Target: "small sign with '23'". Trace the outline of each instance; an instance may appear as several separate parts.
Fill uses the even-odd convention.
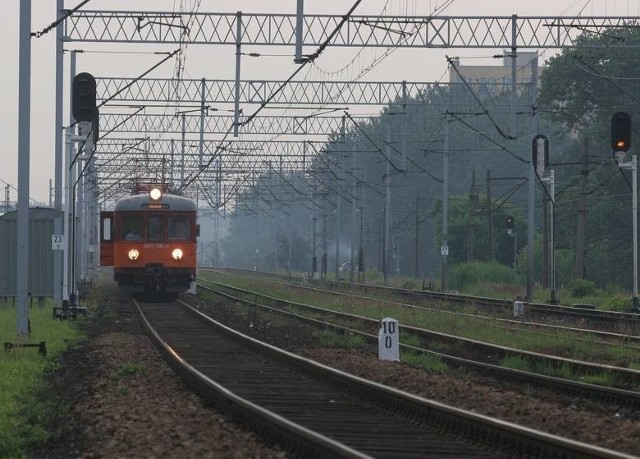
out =
[[[65,241],[64,235],[59,234],[56,234],[52,235],[52,250],[56,251],[60,251],[64,250],[64,239]]]

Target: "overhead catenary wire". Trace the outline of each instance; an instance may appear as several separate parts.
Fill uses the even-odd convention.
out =
[[[32,37],[40,38],[41,37],[49,32],[54,29],[86,4],[91,0],[84,0],[79,4],[70,10],[65,14],[51,24],[40,31],[31,33]]]
[[[362,0],[356,0],[356,1],[323,43],[318,48],[314,53],[307,57],[291,75],[263,101],[258,109],[257,109],[239,125],[245,126],[252,122],[259,113],[283,90],[308,63],[312,62],[320,56],[352,14]],[[192,175],[186,182],[181,185],[180,190],[181,191],[199,177],[203,171],[207,169],[215,157],[215,152],[205,166]],[[234,128],[232,123],[221,141],[216,148],[216,153]]]
[[[485,106],[483,102],[477,95],[470,86],[459,70],[456,66],[452,58],[446,56],[447,61],[452,68],[456,73],[461,80],[463,84],[469,91],[472,96],[476,101],[482,110],[484,114],[494,127],[501,137],[507,140],[516,140],[518,137],[506,134],[492,116],[489,111]]]
[[[267,105],[286,87],[305,66],[318,58],[330,43],[355,10],[362,0],[356,0],[356,1],[347,13],[343,16],[341,20],[323,43],[318,48],[315,52],[308,56],[291,75],[262,102],[259,108],[252,113],[246,120],[241,123],[242,126],[249,124],[264,108]]]
[[[397,167],[393,162],[373,140],[359,125],[346,110],[345,113],[346,117],[353,123],[356,128],[374,147],[389,163],[396,172],[403,172],[403,170]]]
[[[495,145],[500,148],[500,150],[507,153],[519,161],[523,163],[527,163],[527,161],[517,155],[513,152],[507,148],[500,144],[489,136],[465,121],[457,115],[448,111],[448,115],[453,117],[457,121],[463,124],[475,132],[479,135]]]

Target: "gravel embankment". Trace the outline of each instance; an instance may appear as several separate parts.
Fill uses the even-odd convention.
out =
[[[141,330],[130,308],[119,304],[112,291],[106,291],[96,300],[100,307],[89,325],[90,339],[79,348],[69,352],[64,357],[61,368],[50,376],[51,388],[47,396],[56,396],[64,410],[50,424],[59,434],[32,457],[64,458],[131,457],[238,457],[278,458],[286,456],[276,448],[267,446],[253,435],[208,407],[187,389],[167,366]],[[226,307],[216,306],[216,317],[257,336],[301,353],[320,362],[432,399],[574,439],[633,454],[640,454],[640,425],[636,415],[621,408],[572,400],[524,388],[510,387],[499,382],[473,376],[433,374],[413,368],[403,363],[379,362],[370,348],[363,350],[326,349],[316,348],[308,330],[297,324],[279,325],[259,320],[254,323]]]

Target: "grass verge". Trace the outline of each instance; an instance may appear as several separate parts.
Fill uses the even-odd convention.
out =
[[[20,458],[27,457],[27,451],[34,445],[44,442],[51,434],[42,426],[52,410],[61,408],[38,397],[37,393],[44,388],[46,373],[54,371],[57,367],[58,356],[66,349],[77,344],[82,338],[77,322],[53,320],[52,315],[52,304],[47,300],[43,306],[29,307],[29,319],[31,327],[31,333],[23,343],[38,343],[45,340],[47,352],[46,358],[38,354],[38,348],[16,348],[0,354],[0,457]],[[0,338],[2,342],[16,343],[16,307],[11,303],[0,303]]]

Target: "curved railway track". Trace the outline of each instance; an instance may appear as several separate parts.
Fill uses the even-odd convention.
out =
[[[332,369],[252,339],[214,321],[201,312],[183,303],[141,303],[134,302],[144,327],[172,365],[198,392],[222,409],[231,412],[253,426],[261,434],[286,446],[295,454],[306,457],[400,457],[483,457],[562,458],[627,458],[631,456],[550,435],[430,401]]]
[[[519,370],[503,367],[497,364],[499,355],[521,355],[540,360],[547,360],[556,364],[571,364],[575,370],[587,374],[595,372],[610,372],[616,376],[619,384],[626,384],[637,386],[640,371],[567,359],[493,345],[478,341],[412,327],[400,325],[401,332],[424,336],[424,342],[433,344],[434,339],[442,339],[456,346],[463,342],[476,357],[472,359],[459,357],[419,347],[401,344],[402,348],[434,356],[449,364],[459,367],[470,368],[518,382],[551,389],[555,391],[585,398],[617,403],[628,406],[640,407],[640,392],[619,387],[607,387]],[[377,334],[380,324],[378,320],[280,299],[234,286],[213,282],[218,288],[199,285],[201,289],[209,290],[226,298],[253,307],[259,307],[274,313],[283,314],[316,326],[358,334],[373,342],[377,341]],[[338,318],[331,322],[320,317],[328,317]]]

